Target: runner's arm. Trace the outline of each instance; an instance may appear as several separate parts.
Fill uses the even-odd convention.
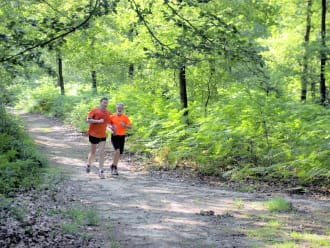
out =
[[[91,117],[87,117],[86,122],[91,123],[103,123],[104,121],[104,119],[102,119],[96,120]]]

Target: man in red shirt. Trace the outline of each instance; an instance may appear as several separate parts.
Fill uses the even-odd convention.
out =
[[[128,116],[123,113],[124,109],[124,104],[122,103],[117,103],[116,106],[116,114],[111,115],[110,119],[111,127],[111,133],[112,131],[111,140],[112,144],[115,150],[113,161],[113,163],[111,166],[111,174],[114,175],[118,175],[117,165],[123,153],[124,149],[126,130],[127,128],[131,128],[131,123],[128,117]]]
[[[99,177],[103,179],[104,178],[104,172],[103,167],[105,158],[105,154],[104,149],[105,151],[106,137],[106,131],[107,127],[110,122],[110,117],[111,113],[107,109],[108,103],[108,99],[104,97],[100,101],[100,107],[92,109],[88,114],[87,119],[88,124],[89,122],[88,136],[89,134],[89,140],[91,144],[90,151],[88,157],[86,171],[88,174],[90,171],[90,167],[92,163],[96,153],[97,145],[99,149]]]

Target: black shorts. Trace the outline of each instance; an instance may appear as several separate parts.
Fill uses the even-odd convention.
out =
[[[106,141],[106,137],[100,138],[99,138],[92,136],[89,135],[89,139],[90,143],[94,144],[98,144],[103,141]]]
[[[113,146],[115,150],[119,149],[120,150],[120,154],[123,154],[125,141],[125,135],[117,135],[113,136],[112,134],[111,139],[111,141]]]

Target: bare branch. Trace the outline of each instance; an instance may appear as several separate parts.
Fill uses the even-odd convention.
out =
[[[171,50],[171,48],[166,44],[161,41],[154,33],[149,26],[147,22],[143,16],[139,8],[134,0],[130,0],[134,8],[134,9],[138,16],[142,21],[144,25],[147,29],[149,33],[156,42],[163,47],[165,47]]]
[[[76,26],[75,26],[71,28],[67,31],[52,38],[46,41],[41,42],[37,44],[27,48],[22,51],[15,54],[6,58],[2,58],[0,59],[0,63],[1,63],[12,60],[12,59],[22,55],[36,48],[45,46],[53,42],[70,34],[74,32],[83,26],[87,23],[88,23],[94,14],[95,11],[99,5],[99,0],[96,0],[95,4],[93,8],[90,12],[88,17],[82,22]]]

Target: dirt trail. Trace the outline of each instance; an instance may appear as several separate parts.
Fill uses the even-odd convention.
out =
[[[146,172],[136,172],[132,163],[122,161],[119,166],[119,177],[110,176],[109,170],[106,171],[106,179],[102,180],[98,178],[95,166],[90,174],[85,173],[84,168],[89,147],[87,139],[61,123],[53,119],[38,115],[26,115],[21,115],[26,122],[28,131],[40,148],[48,157],[52,165],[67,168],[71,171],[69,180],[80,186],[78,191],[73,193],[75,199],[89,205],[97,210],[103,218],[104,224],[111,225],[111,235],[118,243],[120,247],[158,247],[188,247],[262,247],[266,246],[260,238],[248,235],[248,229],[254,230],[266,221],[258,217],[269,215],[262,202],[275,195],[256,193],[242,193],[224,190],[220,188],[173,178],[159,176],[155,177]],[[301,215],[295,214],[284,216],[287,220],[283,228],[293,230],[299,229],[300,221],[305,220],[303,223],[305,230],[314,230],[325,225],[329,226],[330,204],[328,200],[319,201],[298,196],[291,197],[282,195],[290,200]],[[109,154],[112,150],[108,143],[106,148]],[[110,157],[106,162],[106,168],[109,169]],[[317,217],[312,213],[318,213]]]

